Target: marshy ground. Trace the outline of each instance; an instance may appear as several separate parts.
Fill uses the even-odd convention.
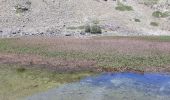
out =
[[[0,99],[5,100],[17,100],[23,97],[31,95],[38,92],[47,90],[51,88],[59,86],[65,83],[70,82],[76,81],[84,77],[95,74],[101,72],[121,72],[128,71],[140,73],[149,72],[170,72],[170,36],[151,36],[149,37],[96,37],[86,38],[64,37],[28,37],[5,39],[0,39]]]

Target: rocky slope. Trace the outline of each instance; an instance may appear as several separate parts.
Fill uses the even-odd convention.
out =
[[[169,15],[170,7],[170,0],[118,0],[120,1],[112,0],[0,0],[0,33],[1,37],[6,37],[26,35],[66,35],[66,34],[79,36],[84,30],[84,26],[90,23],[96,22],[102,29],[102,35],[170,35],[170,19]],[[163,15],[157,13],[155,14],[159,16],[153,16],[153,12],[157,11],[161,12]],[[122,5],[126,10],[117,9],[115,8],[120,6]],[[128,10],[128,7],[130,7],[133,9]],[[166,12],[166,16],[163,16],[165,14]]]

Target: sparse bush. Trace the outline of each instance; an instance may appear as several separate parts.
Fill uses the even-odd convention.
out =
[[[132,11],[134,9],[132,7],[121,3],[118,3],[118,6],[114,8],[117,10],[122,11]]]
[[[90,25],[86,25],[85,27],[85,31],[86,33],[90,33],[91,31],[91,26]]]
[[[25,2],[25,4],[19,4],[15,6],[16,13],[22,13],[28,11],[30,8],[32,3],[30,1],[26,1],[28,2]]]
[[[99,24],[99,20],[96,19],[91,22],[94,24]]]
[[[101,27],[96,24],[95,24],[91,26],[91,33],[94,34],[101,34],[102,32]]]
[[[170,13],[168,12],[167,12],[156,11],[152,13],[152,17],[153,16],[157,18],[164,18],[170,16]]]
[[[29,5],[33,4],[29,1],[28,0],[25,4]]]
[[[140,19],[136,19],[135,17],[134,21],[137,22],[141,22]]]
[[[146,5],[152,5],[157,4],[159,0],[141,0],[142,3]]]
[[[151,22],[150,25],[153,26],[159,26],[159,23],[155,22]]]
[[[101,34],[102,32],[102,30],[100,26],[96,24],[92,24],[94,25],[86,25],[85,27],[85,31],[86,33],[97,34]]]
[[[15,6],[16,13],[22,13],[28,11],[30,9],[28,7],[20,5],[16,5],[18,6]]]

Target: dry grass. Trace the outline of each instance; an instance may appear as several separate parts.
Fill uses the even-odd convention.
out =
[[[8,53],[18,54],[37,55],[43,57],[45,57],[45,61],[41,61],[44,62],[49,62],[45,65],[49,65],[48,63],[53,66],[59,67],[60,66],[65,66],[65,68],[70,70],[77,71],[75,69],[79,69],[79,70],[83,69],[87,70],[88,69],[100,67],[104,68],[109,67],[128,67],[143,70],[144,67],[166,67],[170,65],[170,45],[169,38],[161,37],[101,37],[85,38],[63,37],[30,37],[26,37],[24,38],[18,38],[6,40],[2,40],[0,41],[3,42],[3,46],[1,42],[1,49],[0,47],[1,52]],[[93,67],[88,68],[86,67],[91,66]],[[54,60],[49,60],[49,59],[53,59]]]
[[[57,51],[55,50],[62,51],[73,51],[89,53],[87,52],[107,53],[116,53],[135,54],[142,54],[142,55],[146,53],[146,54],[161,53],[170,53],[170,43],[166,41],[164,42],[160,42],[159,39],[155,38],[155,41],[154,38],[150,38],[151,40],[152,41],[148,41],[148,39],[143,37],[136,39],[138,38],[133,38],[131,37],[127,38],[122,37],[112,38],[111,39],[107,38],[90,38],[86,39],[82,38],[83,39],[75,38],[56,38],[58,37],[52,38],[41,38],[35,37],[37,38],[25,38],[14,40],[17,45],[21,45],[23,46],[27,45],[36,46],[41,46],[47,48],[51,51]]]

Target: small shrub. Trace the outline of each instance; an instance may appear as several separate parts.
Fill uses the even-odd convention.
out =
[[[26,69],[24,68],[18,68],[15,70],[19,73],[22,73],[26,71]]]
[[[157,4],[159,0],[143,0],[140,2],[143,2],[143,4],[148,5],[152,5]]]
[[[94,24],[99,24],[99,20],[96,19],[91,22]]]
[[[28,0],[25,4],[29,5],[33,4],[29,1]]]
[[[100,26],[96,24],[92,24],[94,25],[88,25],[85,27],[85,31],[86,33],[97,34],[101,34],[102,32],[102,30]]]
[[[117,7],[114,9],[121,11],[130,11],[134,9],[130,6],[124,5],[126,4],[119,3]]]
[[[158,26],[160,25],[156,22],[151,22],[150,25],[153,26]]]
[[[102,32],[101,27],[95,24],[96,25],[92,25],[91,28],[91,33],[94,34],[101,34]]]
[[[15,5],[16,13],[21,13],[25,12],[29,10],[29,8],[21,5],[17,5],[16,7]]]
[[[166,12],[156,11],[152,13],[152,17],[153,16],[157,18],[165,18],[169,16],[170,16],[170,13],[168,12]]]
[[[135,17],[134,21],[137,22],[141,22],[140,19],[136,19]]]
[[[86,24],[84,27],[86,33],[97,34],[101,34],[102,33],[102,29],[99,24],[99,20],[95,20],[91,21],[91,23]]]
[[[85,27],[85,31],[86,33],[90,33],[91,31],[91,26],[90,25],[86,25]]]

